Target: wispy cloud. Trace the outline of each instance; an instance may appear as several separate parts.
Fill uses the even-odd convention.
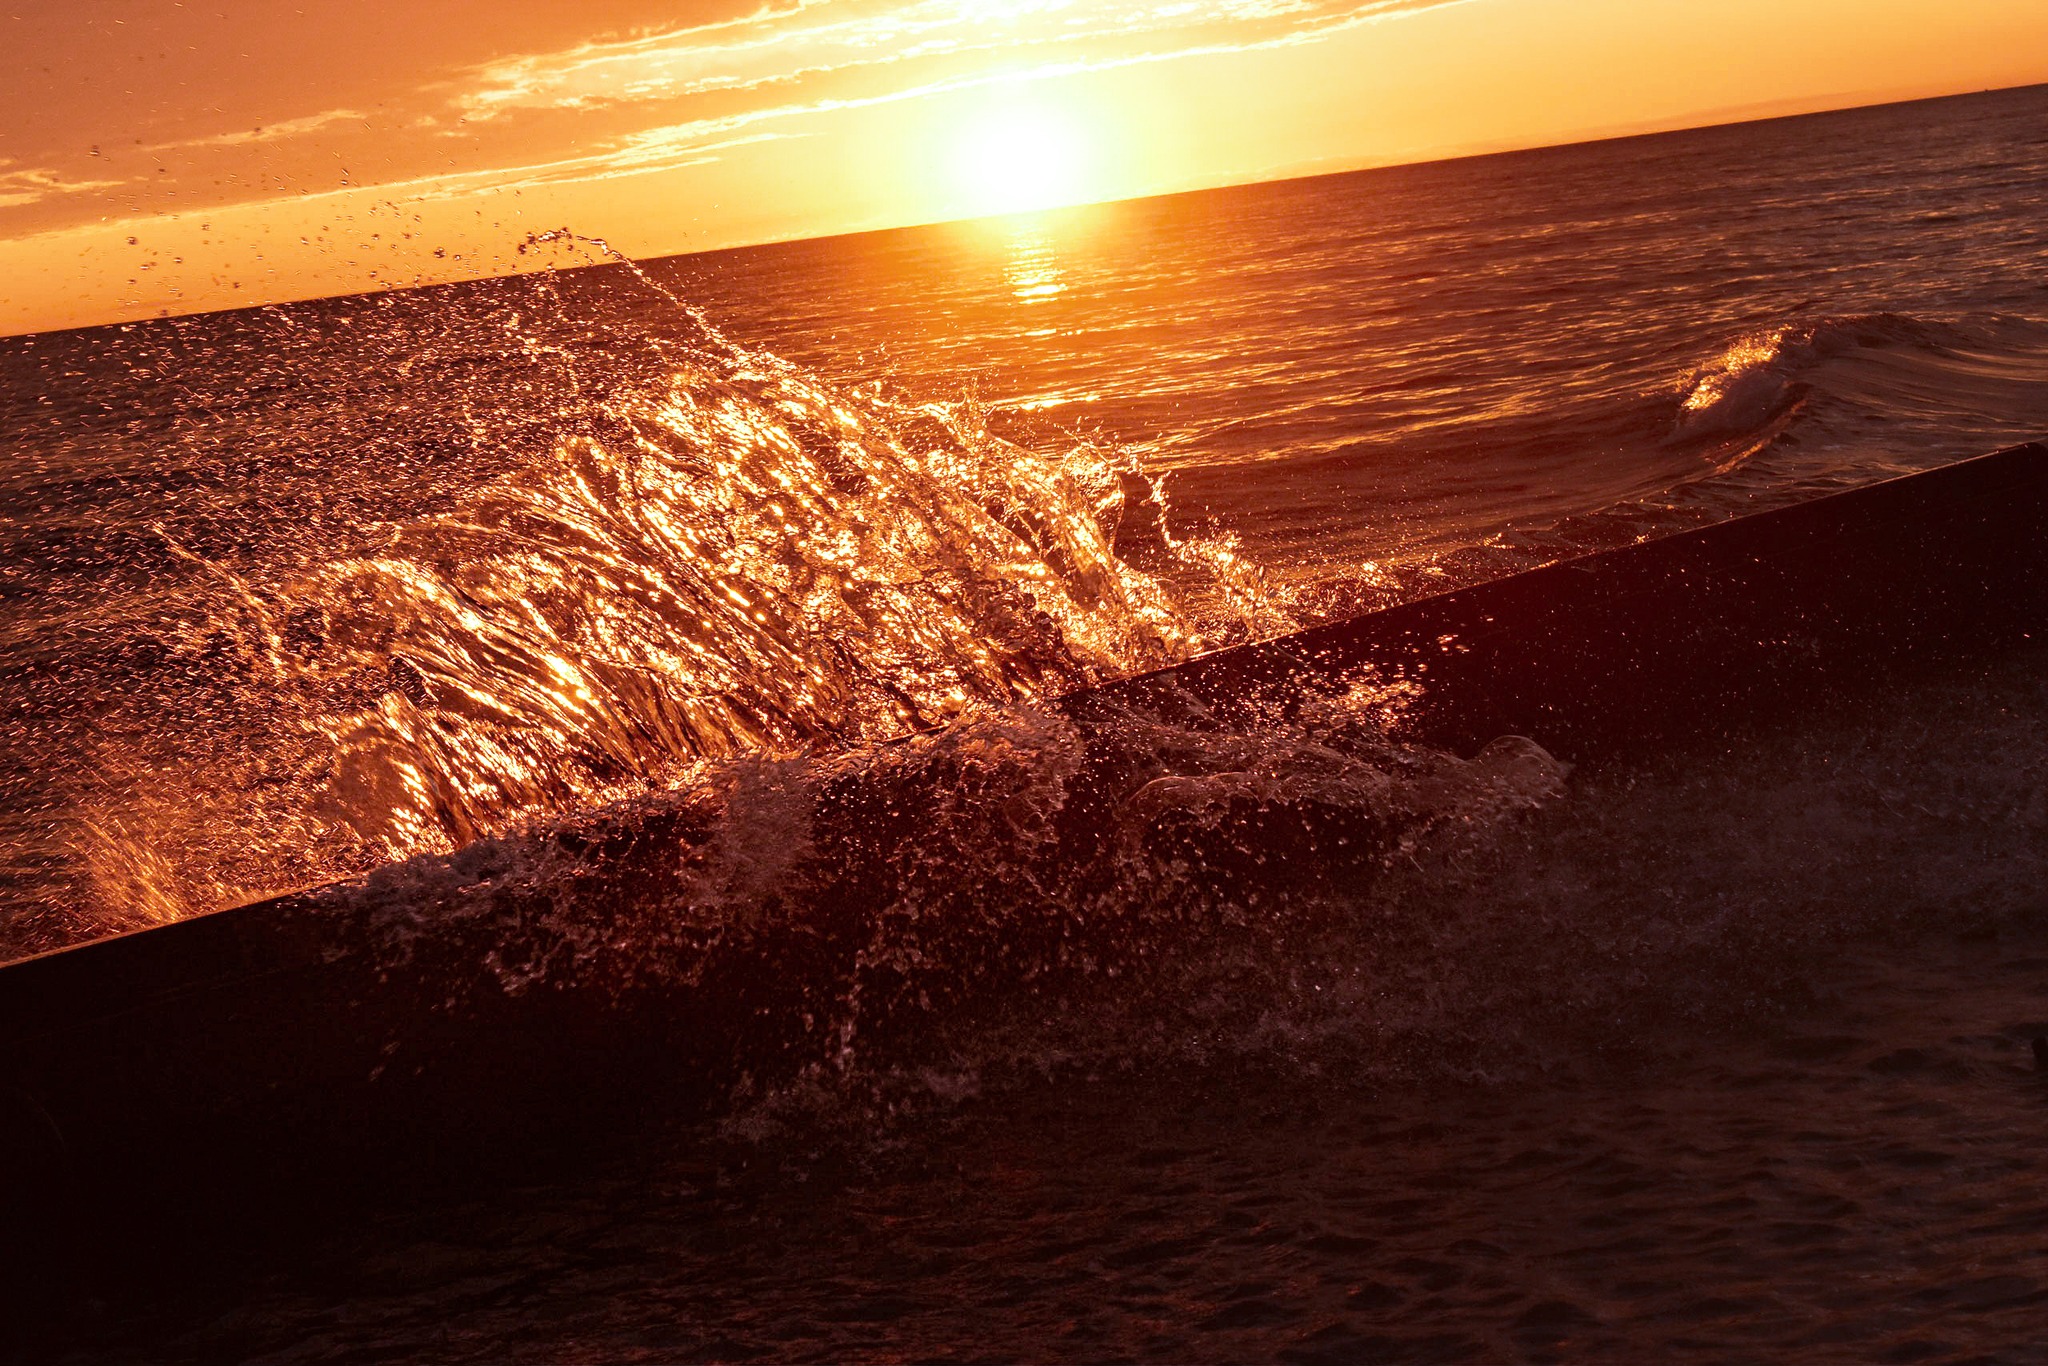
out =
[[[470,120],[487,120],[524,110],[565,110],[663,102],[722,92],[751,90],[963,56],[998,58],[1008,65],[1028,65],[1053,53],[1084,65],[1115,64],[1121,56],[1162,57],[1300,41],[1373,19],[1436,7],[1456,0],[1231,0],[1207,4],[1173,0],[878,0],[874,3],[814,4],[735,21],[597,43],[485,64],[458,78],[455,103]]]
[[[57,197],[85,193],[117,187],[122,182],[103,179],[82,179],[68,176],[50,169],[21,166],[13,160],[0,158],[0,208],[12,208],[34,204]]]
[[[601,150],[484,171],[432,176],[379,188],[388,193],[404,193],[408,198],[422,200],[461,198],[480,190],[509,191],[544,185],[606,180],[709,164],[734,148],[786,139],[800,134],[767,131],[735,136],[720,136],[740,126],[737,120],[703,120],[637,132]]]
[[[173,148],[232,147],[284,141],[328,130],[342,124],[366,122],[368,116],[357,110],[343,108],[272,122],[244,130],[232,131],[175,142],[154,145],[151,150],[167,150]]]
[[[1473,0],[1368,0],[1337,4],[1306,0],[1238,0],[1221,4],[1103,0],[988,0],[963,4],[917,0],[827,22],[816,19],[826,6],[812,3],[758,18],[598,44],[480,67],[453,101],[470,121],[485,122],[519,113],[647,106],[687,106],[694,97],[781,86],[787,93],[778,101],[632,131],[566,158],[505,173],[515,184],[606,178],[703,163],[724,149],[798,134],[762,128],[828,113],[919,99],[969,89],[1189,58],[1302,44],[1393,16],[1465,4]],[[833,94],[804,92],[846,73],[889,77]]]
[[[406,98],[313,111],[219,132],[201,128],[173,140],[109,149],[109,161],[61,171],[0,160],[0,208],[41,220],[134,205],[173,184],[195,201],[234,202],[270,185],[317,197],[332,183],[336,158],[371,157],[383,172],[374,183],[390,192],[435,199],[501,188],[620,178],[705,164],[742,147],[820,133],[822,116],[999,84],[1026,83],[1123,67],[1311,43],[1362,25],[1472,0],[774,0],[744,17],[596,40],[439,72],[422,72]]]

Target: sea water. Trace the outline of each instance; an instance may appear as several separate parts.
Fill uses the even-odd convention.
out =
[[[2033,90],[626,265],[565,233],[545,249],[588,270],[0,341],[0,696],[0,946],[18,954],[309,885],[673,782],[703,758],[875,741],[983,705],[1022,701],[1473,580],[1978,453],[2048,428],[2048,147]]]
[[[1129,789],[1080,859],[1055,835],[1090,756],[1049,698],[1213,648],[1967,456],[2048,430],[2048,93],[2028,90],[651,262],[626,263],[570,230],[535,237],[540,276],[1,341],[0,946],[18,955],[316,884],[402,942],[456,919],[501,918],[488,987],[696,977],[723,944],[769,942],[856,867],[865,927],[833,988],[667,1162],[373,1230],[287,1282],[236,1280],[113,1330],[114,1350],[507,1359],[898,1355],[1432,1357],[1741,1350],[1758,1341],[1964,1355],[2040,1326],[2026,1059],[2048,814],[2039,661],[1916,689],[1752,753],[1646,754],[1632,769],[1577,776],[1530,744],[1436,754],[1397,741],[1398,697],[1361,690],[1226,732],[1133,717],[1113,739]],[[903,839],[847,862],[830,813],[870,807]],[[631,878],[588,857],[637,847]]]

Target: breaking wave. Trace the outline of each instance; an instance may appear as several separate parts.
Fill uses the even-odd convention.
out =
[[[1755,454],[1786,434],[1820,442],[1869,441],[1874,428],[1887,429],[1887,442],[1897,453],[1923,445],[1941,422],[1971,433],[1970,442],[1983,446],[1986,423],[2018,438],[2038,431],[2048,416],[2038,392],[2048,371],[2048,329],[2035,320],[1997,316],[1948,317],[1877,313],[1795,319],[1743,334],[1694,370],[1680,383],[1673,438],[1738,460]]]
[[[1868,314],[1786,321],[1737,338],[1662,391],[1631,391],[1574,425],[1546,412],[1494,458],[1503,470],[1560,445],[1591,453],[1612,483],[1587,508],[1372,547],[1378,520],[1406,517],[1397,487],[1331,531],[1363,550],[1286,563],[1199,508],[1217,495],[1184,469],[1160,477],[1119,444],[979,404],[909,397],[884,381],[840,382],[724,335],[660,281],[616,259],[596,268],[413,295],[330,301],[137,327],[116,346],[52,343],[32,356],[80,397],[68,410],[20,409],[31,457],[0,475],[0,492],[42,513],[0,528],[11,559],[39,566],[36,610],[0,627],[10,718],[0,722],[0,954],[24,953],[344,878],[637,796],[704,783],[707,763],[855,750],[994,706],[1041,707],[1074,689],[1197,654],[1961,455],[2048,428],[2048,327],[2017,317]],[[587,252],[570,234],[544,234],[533,248]],[[1178,523],[1169,492],[1189,497],[1199,535]],[[1233,465],[1231,487],[1272,494]]]
[[[291,361],[300,332],[354,348],[324,376],[284,376],[324,397],[321,414],[251,405],[248,394],[190,396],[190,421],[166,434],[166,464],[186,463],[177,519],[155,518],[99,570],[118,578],[146,558],[147,581],[120,606],[59,630],[35,666],[38,710],[91,716],[55,822],[85,865],[73,878],[29,888],[37,907],[8,927],[9,948],[33,948],[193,913],[468,843],[534,818],[690,780],[692,764],[745,752],[781,754],[874,741],[947,721],[971,704],[1036,703],[1102,679],[1167,664],[1246,631],[1243,621],[1195,612],[1142,559],[1211,584],[1231,574],[1228,552],[1166,536],[1152,483],[1117,449],[1083,440],[1030,450],[995,436],[975,403],[931,403],[838,384],[730,340],[625,263],[662,308],[663,334],[598,325],[559,280],[504,284],[499,309],[452,335],[443,301],[378,300],[325,318],[319,305],[265,311],[242,349]],[[330,476],[303,492],[310,505],[380,502],[383,516],[348,516],[348,541],[244,542],[233,488],[218,489],[215,468],[312,445]]]
[[[1784,324],[1741,337],[1693,373],[1683,386],[1679,423],[1681,431],[1715,434],[1762,428],[1794,407],[1803,396],[1802,378],[1816,366],[1853,349],[1898,346],[1940,347],[1942,336],[1939,328],[1898,315],[1879,314]]]

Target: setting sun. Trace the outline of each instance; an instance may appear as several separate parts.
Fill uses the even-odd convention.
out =
[[[991,107],[963,128],[954,143],[953,178],[964,209],[975,214],[1015,213],[1069,204],[1088,197],[1089,147],[1076,121],[1064,112],[1026,101],[1009,101]]]

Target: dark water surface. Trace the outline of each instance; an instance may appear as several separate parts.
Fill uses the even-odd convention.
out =
[[[2025,1044],[2048,1027],[2048,671],[2028,656],[1976,676],[1905,680],[1804,723],[1571,772],[1526,740],[1436,754],[1387,731],[1400,699],[1362,688],[1235,731],[1134,716],[1109,732],[1138,782],[1077,867],[1055,856],[1082,751],[1045,698],[1227,643],[1977,453],[2048,429],[2048,91],[2036,89],[943,227],[0,341],[0,958],[316,884],[378,926],[377,955],[494,914],[520,936],[477,966],[484,988],[698,978],[728,940],[805,963],[800,910],[828,891],[827,799],[916,833],[877,852],[859,953],[788,1046],[622,1158],[465,1206],[367,1212],[313,1238],[89,1275],[22,1339],[56,1360],[1289,1359],[2032,1359],[2048,1332],[2040,1135],[2048,1104]],[[594,824],[664,844],[624,901],[569,833]],[[601,249],[554,234],[533,249],[581,265]]]
[[[31,1344],[49,1361],[906,1361],[2034,1360],[2048,1334],[2048,1196],[2041,1140],[2048,1090],[2027,1043],[2048,1028],[2048,797],[2038,761],[2048,737],[2048,658],[2034,657],[1981,681],[1919,685],[1795,734],[1757,733],[1643,765],[1578,776],[1571,799],[1486,840],[1421,853],[1410,874],[1342,898],[1325,954],[1281,961],[1240,954],[1181,964],[1171,996],[1135,1001],[1105,990],[1065,1022],[1016,1020],[951,1039],[951,1064],[923,1068],[921,1104],[858,1116],[819,1094],[757,1100],[576,1177],[329,1227],[279,1253],[231,1249],[107,1281]]]

